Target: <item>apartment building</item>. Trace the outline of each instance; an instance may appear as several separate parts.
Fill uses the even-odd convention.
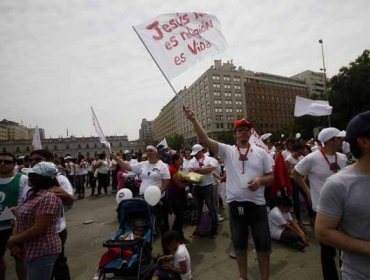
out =
[[[0,140],[6,140],[8,139],[8,135],[7,128],[4,126],[0,125]]]
[[[244,85],[245,89],[246,108],[248,117],[252,122],[260,133],[273,132],[284,130],[291,130],[294,120],[294,114],[295,96],[308,97],[309,92],[304,80],[300,80],[296,78],[291,78],[265,73],[255,73],[254,77],[248,77]]]
[[[154,140],[159,142],[160,141],[167,136],[178,134],[178,131],[176,125],[176,117],[181,117],[181,114],[180,116],[176,116],[175,109],[175,105],[177,97],[176,96],[170,100],[161,110],[161,111],[158,116],[157,116],[153,122],[153,140]]]
[[[139,138],[140,140],[145,142],[152,141],[153,139],[153,121],[148,121],[148,120],[144,118],[141,123],[141,127],[139,130]]]
[[[324,73],[318,72],[314,72],[310,70],[307,70],[302,72],[291,77],[292,79],[297,78],[301,80],[305,81],[306,85],[308,89],[309,96],[313,95],[317,95],[320,96],[325,95]],[[327,82],[328,84],[328,79]]]
[[[186,88],[179,92],[180,97],[186,105],[192,108],[197,115],[200,122],[210,137],[217,140],[221,134],[226,131],[231,132],[234,120],[246,116],[244,85],[246,78],[253,75],[253,72],[247,71],[241,67],[236,67],[231,60],[223,64],[221,60],[216,60],[212,66],[207,70],[188,88]],[[184,116],[182,109],[182,103],[175,97],[175,117],[177,133],[183,135],[187,142],[196,142],[196,137],[192,125]]]
[[[32,134],[31,129],[30,129],[23,125],[16,122],[11,121],[4,119],[0,122],[0,126],[7,129],[7,140],[15,140],[26,139],[30,139],[32,138]],[[2,134],[4,133],[5,136],[5,131]]]

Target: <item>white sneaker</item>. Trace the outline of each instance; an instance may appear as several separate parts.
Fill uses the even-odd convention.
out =
[[[217,216],[217,221],[220,222],[224,221],[224,219],[219,213]]]

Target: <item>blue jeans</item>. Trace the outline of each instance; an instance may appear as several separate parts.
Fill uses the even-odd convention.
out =
[[[195,207],[197,211],[197,225],[199,225],[201,215],[203,207],[203,201],[204,201],[211,215],[212,225],[212,234],[216,234],[217,232],[217,215],[214,201],[213,188],[216,187],[212,185],[209,185],[205,186],[195,186],[194,191],[193,191]]]
[[[48,255],[46,256],[41,256],[26,262],[27,278],[27,280],[50,280],[52,275],[53,267],[58,255]]]

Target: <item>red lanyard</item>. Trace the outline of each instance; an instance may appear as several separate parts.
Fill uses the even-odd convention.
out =
[[[242,161],[242,174],[246,173],[245,172],[245,167],[244,162],[248,160],[248,157],[247,156],[249,152],[250,148],[250,146],[252,145],[248,144],[248,147],[245,153],[246,154],[242,154],[240,150],[240,148],[241,147],[237,146],[237,149],[239,153],[239,160]]]
[[[332,171],[335,173],[337,173],[340,168],[337,162],[337,155],[335,152],[335,162],[331,163],[330,162],[323,150],[324,149],[320,149],[320,151],[322,154],[330,169]]]

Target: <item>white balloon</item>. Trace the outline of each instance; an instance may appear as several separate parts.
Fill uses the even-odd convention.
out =
[[[152,206],[154,206],[159,202],[161,197],[161,193],[160,189],[156,186],[152,185],[154,186],[150,186],[145,190],[144,194],[144,198],[147,203]]]
[[[130,189],[126,188],[122,188],[124,189],[121,189],[117,192],[116,197],[117,204],[118,204],[122,201],[126,199],[130,199],[134,196],[133,195]]]
[[[284,134],[281,134],[281,138],[285,137],[284,136]]]
[[[301,136],[301,134],[300,133],[296,133],[296,137],[298,140]]]

